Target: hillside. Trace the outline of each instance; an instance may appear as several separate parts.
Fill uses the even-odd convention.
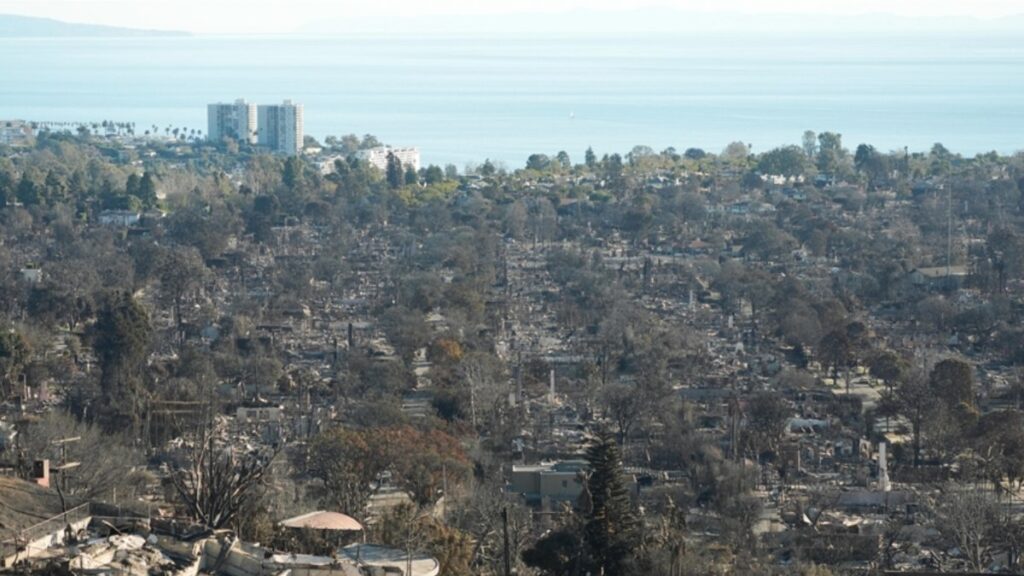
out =
[[[4,541],[13,535],[17,531],[36,524],[57,515],[62,513],[59,497],[54,490],[48,490],[32,483],[15,478],[0,476],[0,541]]]
[[[0,38],[59,37],[124,37],[147,36],[186,36],[189,34],[182,32],[146,30],[97,25],[66,22],[52,19],[6,14],[0,14]]]

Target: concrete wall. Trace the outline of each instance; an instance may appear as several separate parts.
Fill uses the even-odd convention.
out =
[[[355,567],[350,565],[334,566],[311,566],[299,564],[279,564],[265,557],[266,549],[247,543],[235,542],[221,564],[218,573],[230,576],[271,576],[280,574],[286,571],[292,576],[359,576]],[[205,571],[213,570],[226,544],[212,537],[203,543],[201,569]]]

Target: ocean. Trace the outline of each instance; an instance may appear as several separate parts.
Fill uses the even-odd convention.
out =
[[[746,141],[757,151],[799,142],[804,130],[841,132],[847,148],[866,141],[883,150],[927,150],[935,141],[966,155],[993,150],[1009,154],[1024,148],[1024,40],[1011,33],[976,35],[836,35],[794,34],[728,36],[705,34],[554,38],[194,37],[146,38],[0,38],[0,118],[45,121],[135,121],[136,131],[169,125],[206,131],[206,103],[244,98],[255,103],[273,103],[289,98],[305,105],[305,132],[321,140],[328,135],[372,133],[387,144],[419,146],[425,163],[465,165],[491,159],[512,168],[523,165],[528,154],[566,151],[578,162],[589,145],[599,154],[628,151],[637,145],[718,151],[731,141]]]

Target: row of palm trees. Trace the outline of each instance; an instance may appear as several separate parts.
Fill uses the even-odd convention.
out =
[[[163,130],[165,137],[172,137],[176,140],[191,141],[201,140],[203,135],[203,130],[191,129],[184,127],[175,127],[172,125],[167,125]],[[144,136],[159,136],[160,130],[158,126],[154,124],[144,132]]]
[[[31,123],[34,130],[49,131],[74,131],[81,135],[136,136],[136,122],[119,122],[104,120],[100,122],[52,121],[40,121]],[[162,131],[165,138],[189,142],[197,141],[203,139],[203,130],[185,127],[178,127],[168,124]],[[145,130],[142,135],[146,137],[159,137],[161,133],[160,127],[155,124]]]

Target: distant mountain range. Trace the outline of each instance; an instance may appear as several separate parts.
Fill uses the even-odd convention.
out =
[[[187,32],[146,30],[87,24],[65,22],[53,19],[4,14],[0,14],[0,38],[26,37],[131,37],[154,36],[188,36]]]
[[[667,7],[649,7],[616,11],[583,10],[543,13],[490,13],[463,15],[396,16],[385,18],[358,16],[350,18],[320,18],[301,27],[296,33],[321,35],[378,34],[432,36],[454,35],[505,36],[513,35],[594,36],[614,34],[681,33],[760,33],[784,35],[826,34],[831,35],[889,34],[1007,33],[1024,34],[1024,14],[992,19],[947,16],[917,17],[878,13],[842,15],[782,13],[742,13],[689,11]]]

